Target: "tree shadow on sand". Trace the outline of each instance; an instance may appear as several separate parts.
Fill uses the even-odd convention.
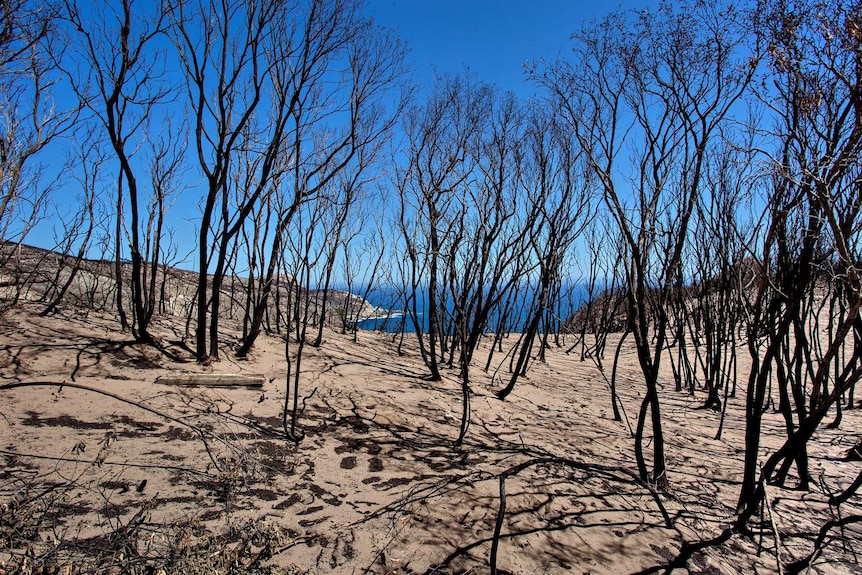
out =
[[[360,407],[354,397],[320,398],[321,408],[305,421],[309,435],[323,435],[339,442],[335,452],[344,454],[341,467],[351,469],[357,466],[357,452],[396,468],[398,478],[370,483],[373,489],[396,495],[390,502],[377,508],[353,524],[353,528],[385,517],[392,524],[410,519],[410,539],[424,541],[442,555],[428,572],[443,573],[496,562],[496,554],[505,557],[507,548],[516,547],[518,555],[537,564],[554,564],[564,567],[589,564],[601,565],[632,551],[625,538],[649,532],[648,539],[681,540],[658,493],[618,465],[594,465],[556,456],[547,450],[508,438],[479,420],[476,431],[460,449],[451,448],[450,422],[439,413],[430,419],[427,405],[402,405],[401,420],[416,422],[413,426],[388,420]],[[386,550],[400,535],[396,532],[378,551],[368,570],[394,567],[386,562]],[[600,531],[609,535],[590,545],[579,544],[587,532]],[[662,547],[645,554],[644,562],[671,554]]]

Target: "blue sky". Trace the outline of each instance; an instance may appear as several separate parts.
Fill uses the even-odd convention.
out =
[[[458,72],[467,67],[481,79],[525,97],[535,91],[525,80],[522,63],[542,58],[551,61],[567,56],[571,48],[570,36],[583,22],[600,17],[620,7],[625,9],[646,6],[645,0],[627,0],[620,3],[581,0],[419,0],[369,0],[370,12],[378,22],[396,30],[411,48],[409,59],[419,81],[426,86],[433,80],[434,72]]]
[[[572,44],[570,37],[585,21],[603,16],[616,9],[640,8],[655,0],[619,0],[604,4],[579,0],[482,0],[368,0],[368,13],[380,23],[394,30],[406,42],[409,49],[408,63],[420,87],[429,87],[433,82],[435,73],[456,73],[467,69],[476,74],[478,80],[491,83],[525,98],[536,90],[524,77],[523,63],[539,59],[554,60],[568,57]],[[174,228],[183,256],[194,246],[196,221],[199,216],[196,199],[187,194],[167,213],[168,225]],[[48,219],[35,229],[27,241],[46,248],[54,247],[54,233],[55,213],[48,213]],[[74,202],[71,190],[63,190],[59,193]],[[194,265],[190,260],[184,266]]]

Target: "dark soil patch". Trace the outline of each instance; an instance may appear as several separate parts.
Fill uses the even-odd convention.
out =
[[[166,453],[160,450],[153,450],[144,452],[144,455],[158,456],[158,458],[164,460],[174,462],[181,462],[187,459],[187,455],[172,454]]]
[[[304,463],[307,465],[307,469],[302,474],[301,478],[306,480],[315,477],[315,465],[313,461],[308,461]]]
[[[331,493],[322,487],[316,484],[307,484],[299,486],[300,489],[307,489],[314,495],[315,499],[321,500],[328,505],[335,506],[339,506],[343,503],[340,498],[340,497]]]
[[[277,475],[293,475],[294,471],[292,462],[288,463],[288,457],[290,453],[290,447],[275,441],[259,441],[251,444],[252,448],[257,451],[261,465],[263,466],[270,477]]]
[[[80,420],[70,415],[61,415],[57,417],[44,418],[40,418],[38,413],[31,411],[26,412],[28,417],[22,421],[23,425],[35,427],[67,427],[80,430],[87,429],[94,429],[105,430],[113,428],[113,423],[97,422],[89,422]]]
[[[184,496],[164,497],[156,497],[155,502],[156,506],[168,504],[200,503],[201,500],[200,497],[188,495],[182,495]]]
[[[330,494],[326,490],[318,485],[314,484],[307,487],[316,497],[321,498]]]
[[[116,491],[118,491],[121,493],[125,493],[129,491],[130,487],[129,483],[124,481],[106,481],[98,484],[100,488]]]
[[[184,461],[188,457],[183,455],[163,454],[162,458],[169,461],[179,462]]]
[[[358,417],[354,416],[348,416],[343,419],[343,422],[348,425],[352,428],[358,433],[367,433],[369,430],[369,425],[365,421]]]
[[[478,465],[485,462],[485,458],[480,456],[463,453],[458,455],[446,450],[440,451],[430,451],[426,456],[417,455],[416,459],[424,463],[433,470],[438,472],[451,469],[457,469],[464,470],[476,467]]]
[[[393,478],[379,484],[381,487],[388,488],[396,487],[412,483],[415,479],[407,478]]]
[[[341,439],[342,445],[337,446],[334,451],[338,454],[349,453],[355,453],[361,450],[365,451],[370,455],[378,455],[383,450],[377,442],[367,439],[351,437]]]
[[[342,557],[346,560],[352,560],[355,556],[355,550],[351,541],[344,540],[342,550]]]
[[[115,422],[124,424],[134,428],[138,431],[145,432],[152,432],[163,426],[160,422],[142,421],[135,420],[125,415],[114,418]]]
[[[197,434],[191,431],[173,426],[170,426],[167,431],[160,433],[159,435],[170,441],[176,440],[185,441],[196,441],[199,437]]]
[[[261,500],[268,501],[273,501],[278,499],[279,495],[275,491],[267,489],[259,488],[254,488],[249,490],[249,495],[256,497]]]
[[[654,552],[665,560],[670,561],[675,558],[675,554],[670,550],[666,548],[653,544],[651,544],[650,547]]]
[[[58,502],[47,515],[56,520],[62,521],[62,519],[74,516],[87,514],[93,511],[93,507],[86,503],[81,502],[77,503],[66,503]]]
[[[282,430],[283,426],[283,417],[269,416],[265,417],[261,416],[257,416],[250,413],[244,417],[258,426],[265,429]]]
[[[116,519],[121,517],[130,510],[131,505],[125,505],[111,504],[104,507],[101,512],[102,516],[108,519]]]
[[[297,503],[301,500],[301,495],[294,493],[289,496],[283,501],[275,505],[274,508],[275,509],[281,510],[289,508]]]
[[[308,515],[322,511],[324,508],[324,506],[312,506],[296,513],[297,516],[301,516]]]
[[[217,520],[221,516],[221,512],[217,510],[209,510],[202,513],[199,518],[200,521],[210,521]]]
[[[5,462],[2,470],[0,470],[0,479],[10,479],[17,475],[17,472],[24,470],[33,470],[39,467],[35,465],[22,460],[19,456],[10,454],[4,454]],[[14,446],[8,446],[10,450],[14,449]]]

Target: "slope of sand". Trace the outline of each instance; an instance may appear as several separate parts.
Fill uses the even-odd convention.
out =
[[[305,346],[299,390],[301,440],[297,445],[283,437],[282,424],[286,366],[283,340],[263,335],[249,360],[237,361],[225,350],[222,361],[207,367],[198,366],[179,342],[180,321],[160,320],[156,327],[163,351],[136,345],[108,317],[69,310],[45,319],[26,306],[0,315],[0,383],[47,383],[3,390],[0,411],[0,518],[1,560],[20,567],[25,552],[58,566],[96,565],[109,570],[174,568],[178,572],[228,572],[230,568],[270,568],[274,572],[347,573],[486,573],[499,503],[500,475],[525,464],[505,480],[506,508],[496,565],[509,573],[628,573],[667,563],[684,543],[714,536],[731,522],[739,486],[743,448],[742,393],[731,402],[723,439],[713,440],[720,415],[696,409],[701,399],[674,392],[669,382],[662,395],[671,491],[659,497],[672,526],[668,527],[654,495],[634,481],[633,441],[626,423],[613,421],[607,382],[595,365],[552,348],[546,364],[536,362],[505,403],[494,398],[490,375],[474,368],[472,423],[464,447],[453,450],[460,414],[460,390],[455,371],[446,371],[442,382],[429,382],[412,341],[400,358],[389,335],[359,332],[358,342],[329,330],[320,349]],[[860,473],[862,463],[842,461],[862,428],[862,412],[846,411],[841,429],[821,431],[810,451],[814,485],[809,494],[772,486],[769,491],[784,564],[810,551],[817,530],[830,516],[827,491],[839,492]],[[754,542],[740,537],[692,558],[690,573],[776,573],[773,532],[765,531],[760,554]],[[164,386],[154,382],[159,375],[206,372],[265,375],[263,389]],[[633,426],[643,388],[633,351],[624,351],[619,392]],[[813,573],[860,572],[839,539],[828,547]],[[767,414],[766,446],[779,446],[783,423],[778,414]],[[844,514],[861,512],[859,495],[841,507]],[[849,527],[843,537],[859,538],[859,528]]]

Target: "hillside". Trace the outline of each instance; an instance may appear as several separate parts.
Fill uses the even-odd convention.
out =
[[[697,409],[703,398],[675,392],[666,373],[662,398],[671,490],[658,494],[636,481],[630,430],[643,390],[637,360],[630,346],[623,349],[617,384],[627,419],[613,421],[607,379],[599,369],[556,347],[548,351],[546,363],[536,362],[505,403],[494,396],[500,378],[474,369],[472,425],[462,448],[453,450],[461,410],[457,372],[445,370],[443,382],[428,382],[419,353],[409,338],[400,357],[389,335],[361,331],[356,340],[327,328],[322,346],[305,350],[299,378],[299,442],[288,440],[282,426],[287,368],[284,339],[264,335],[249,358],[199,366],[176,338],[181,318],[164,313],[153,328],[164,347],[160,350],[134,343],[109,314],[72,306],[42,318],[40,304],[24,302],[0,315],[2,390],[0,500],[0,571],[7,573],[357,573],[487,573],[498,519],[500,536],[495,555],[499,573],[633,573],[669,565],[686,545],[716,536],[732,523],[741,475],[744,426],[743,397],[730,398],[722,441],[713,439],[720,414]],[[862,471],[862,462],[844,460],[862,426],[862,411],[849,409],[840,428],[820,430],[810,448],[812,477],[824,477],[807,492],[769,485],[770,511],[757,538],[738,537],[693,554],[687,565],[690,573],[777,573],[775,541],[780,541],[780,563],[786,566],[808,554],[821,526],[832,518],[829,496],[842,490]],[[830,535],[812,573],[859,572],[851,541],[860,541],[858,523]],[[180,373],[261,374],[264,388],[167,386],[156,382],[157,377]],[[782,416],[769,411],[764,422],[764,447],[777,449],[785,433]],[[858,494],[840,508],[847,516],[861,512]],[[484,366],[487,341],[474,360]]]

